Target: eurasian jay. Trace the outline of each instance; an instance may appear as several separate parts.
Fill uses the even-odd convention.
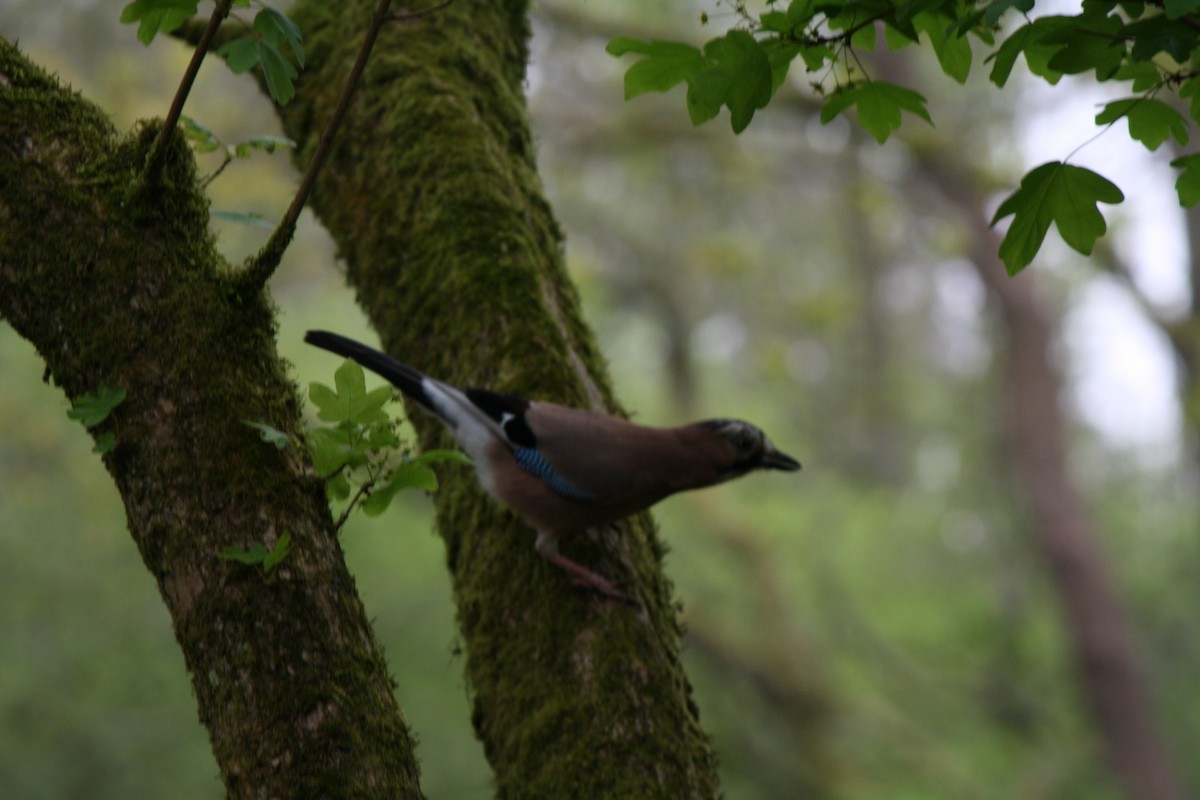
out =
[[[380,351],[332,332],[308,331],[304,341],[353,360],[384,377],[405,394],[439,417],[474,463],[479,482],[488,493],[523,517],[537,531],[536,551],[548,561],[568,571],[574,583],[624,601],[627,596],[601,576],[558,552],[557,537],[602,526],[643,510],[674,493],[720,483],[758,469],[799,470],[800,462],[776,449],[760,429],[742,420],[714,419],[674,428],[647,427],[601,413],[480,389],[463,390],[424,375]]]

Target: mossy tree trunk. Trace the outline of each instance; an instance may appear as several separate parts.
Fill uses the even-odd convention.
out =
[[[390,678],[345,565],[321,484],[296,446],[276,451],[239,419],[262,420],[298,438],[300,402],[274,347],[274,317],[262,291],[245,289],[214,249],[190,151],[179,136],[172,140],[164,169],[154,181],[144,182],[143,169],[156,127],[119,137],[103,113],[25,60],[13,45],[0,38],[0,316],[37,347],[53,380],[72,398],[107,384],[125,389],[128,397],[96,431],[116,433],[116,446],[102,458],[124,501],[130,532],[168,607],[229,797],[421,797],[411,741],[392,692]],[[224,547],[273,546],[284,533],[291,536],[291,554],[267,577],[259,569],[218,558]]]
[[[103,458],[125,501],[131,531],[171,613],[230,796],[420,796],[411,746],[383,663],[344,565],[320,485],[296,448],[274,451],[238,420],[262,420],[297,436],[299,404],[273,348],[273,319],[262,293],[247,290],[214,252],[190,156],[178,139],[158,180],[143,183],[142,170],[154,130],[121,139],[99,111],[51,81],[6,43],[0,46],[0,314],[39,349],[56,381],[71,398],[110,383],[128,390],[128,399],[99,431],[116,430],[117,447]],[[528,33],[524,3],[459,3],[385,31],[312,204],[338,241],[359,297],[389,350],[439,377],[615,410],[600,358],[562,265],[561,238],[537,179],[522,90]],[[625,523],[617,535],[566,542],[563,550],[618,580],[641,601],[640,611],[578,592],[532,552],[533,533],[480,492],[468,470],[449,471],[437,501],[468,659],[475,723],[503,797],[710,797],[716,794],[715,763],[680,663],[676,612],[661,568],[662,550],[647,516]],[[371,10],[365,2],[339,5],[300,3],[309,69],[284,121],[306,157],[327,118]],[[271,576],[216,557],[225,546],[272,545],[287,532],[293,552]],[[436,426],[418,417],[425,443],[445,442]]]
[[[528,32],[525,2],[455,2],[435,13],[384,30],[310,206],[335,237],[357,296],[389,352],[440,379],[614,410],[605,370],[564,267],[561,236],[538,179],[523,92]],[[482,493],[469,469],[448,470],[436,500],[467,656],[466,670],[474,701],[473,722],[494,770],[499,797],[545,798],[631,797],[711,797],[717,794],[714,756],[698,720],[679,657],[679,627],[669,585],[661,571],[662,550],[648,517],[624,523],[614,536],[562,542],[564,551],[616,579],[634,593],[645,609],[638,611],[571,588],[562,573],[535,556],[533,531]],[[304,162],[336,97],[331,88],[347,73],[372,4],[361,0],[336,6],[312,0],[295,6],[311,62],[296,99],[284,112],[286,131],[300,143],[299,160]],[[414,418],[426,446],[450,444],[439,424],[418,413]]]

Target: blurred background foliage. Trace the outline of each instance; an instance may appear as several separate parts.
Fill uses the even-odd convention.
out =
[[[765,476],[670,500],[657,511],[687,626],[686,653],[702,717],[719,750],[724,790],[729,798],[1117,798],[1069,657],[1060,609],[1003,461],[998,326],[984,287],[965,258],[967,234],[920,180],[918,154],[932,150],[969,167],[981,194],[998,193],[1026,163],[1029,137],[1055,108],[1032,90],[997,92],[973,78],[965,89],[921,79],[936,69],[908,53],[902,68],[929,98],[937,128],[906,121],[906,142],[881,147],[842,120],[820,127],[806,101],[803,76],[739,138],[722,121],[691,129],[676,98],[621,99],[622,64],[602,51],[611,35],[698,37],[700,10],[721,26],[722,8],[673,0],[650,2],[536,3],[529,99],[547,192],[566,230],[569,264],[625,405],[639,421],[662,424],[725,414],[753,419],[806,465],[800,476]],[[59,391],[41,382],[42,364],[27,342],[0,328],[0,798],[214,798],[222,793],[166,614],[124,528],[120,499]],[[1072,416],[1073,465],[1130,614],[1158,720],[1192,790],[1200,794],[1200,723],[1190,710],[1200,704],[1195,464],[1169,343],[1143,306],[1181,315],[1189,308],[1186,246],[1144,269],[1136,257],[1123,278],[1051,246],[1019,280],[1033,282],[1064,324],[1057,360],[1071,380],[1062,401]],[[426,499],[414,495],[376,520],[356,515],[341,534],[349,563],[387,654],[407,718],[419,737],[424,789],[431,798],[481,799],[492,794],[486,764],[474,739],[442,547]],[[8,1],[0,10],[0,32],[108,112],[119,129],[164,112],[188,53],[164,38],[146,50],[117,21],[119,3]],[[271,286],[280,311],[279,346],[300,383],[330,380],[335,363],[301,343],[304,329],[321,326],[376,342],[343,283],[332,244],[308,217]],[[186,111],[229,142],[280,129],[256,86],[208,63]],[[235,163],[210,187],[214,208],[279,217],[297,180],[286,155]],[[1114,252],[1139,254],[1186,235],[1182,212],[1169,208],[1149,221],[1117,220]],[[263,229],[217,221],[222,248],[235,263],[266,240]],[[1148,156],[1119,156],[1154,176]],[[207,154],[200,169],[212,172],[221,159]],[[421,353],[398,354],[419,367]]]

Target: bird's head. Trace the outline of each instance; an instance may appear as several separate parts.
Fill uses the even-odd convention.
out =
[[[722,471],[722,480],[734,478],[757,469],[772,469],[786,471],[795,471],[801,469],[801,464],[795,459],[777,449],[759,428],[745,421],[730,419],[717,419],[698,423],[715,434],[728,444],[731,452],[731,462]]]

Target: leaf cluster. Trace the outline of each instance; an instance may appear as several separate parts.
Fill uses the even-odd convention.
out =
[[[87,393],[71,400],[72,407],[66,412],[69,418],[79,421],[89,430],[98,426],[108,418],[114,409],[124,401],[127,393],[124,389],[103,384],[93,393]],[[104,453],[112,450],[115,445],[115,432],[109,431],[98,436],[93,447],[94,453]]]
[[[922,94],[870,76],[858,54],[875,49],[880,38],[892,50],[918,44],[931,47],[944,74],[958,83],[966,82],[979,48],[985,51],[991,82],[1003,89],[1021,58],[1031,73],[1054,85],[1065,75],[1090,75],[1097,81],[1127,85],[1129,96],[1107,103],[1096,116],[1096,125],[1109,126],[1125,119],[1130,137],[1154,151],[1169,140],[1186,146],[1200,113],[1200,0],[1149,2],[1083,0],[1076,13],[1032,16],[1035,0],[768,0],[762,13],[751,13],[744,2],[735,2],[738,27],[700,47],[664,40],[641,41],[622,35],[608,44],[610,54],[641,56],[625,74],[626,99],[687,83],[687,108],[693,124],[705,122],[727,106],[734,132],[745,130],[756,110],[766,107],[797,59],[814,78],[811,84],[821,100],[823,123],[853,108],[861,125],[881,143],[900,127],[905,112],[933,124]],[[1000,253],[1011,274],[1022,270],[1036,254],[1052,221],[1068,245],[1087,255],[1106,228],[1096,204],[1122,202],[1122,192],[1099,174],[1061,161],[1041,165],[1023,178],[1020,188],[1007,198],[995,220],[1014,216]],[[1179,171],[1176,186],[1180,202],[1187,207],[1200,201],[1200,154],[1187,154],[1171,162]],[[1185,102],[1171,105],[1156,96],[1171,91]]]
[[[256,152],[274,153],[277,148],[283,147],[295,149],[297,143],[286,137],[268,134],[260,134],[232,144],[226,143],[209,127],[184,114],[181,118],[184,133],[196,153],[207,153],[221,151],[224,157],[220,165],[201,184],[207,188],[235,160],[246,159]],[[214,217],[234,222],[271,229],[275,224],[256,213],[214,209],[210,213]]]
[[[264,5],[254,18],[252,34],[230,40],[220,47],[217,52],[226,59],[226,63],[233,72],[239,74],[256,67],[261,68],[271,97],[281,105],[287,104],[295,95],[294,82],[304,65],[304,57],[301,33],[297,25],[282,13]],[[283,52],[285,47],[291,52],[295,65]]]
[[[227,6],[247,9],[255,5],[259,6],[247,34],[230,40],[217,50],[232,71],[240,74],[256,67],[261,69],[272,99],[283,106],[295,96],[294,82],[304,65],[304,55],[301,32],[297,25],[284,14],[256,0],[225,0]],[[120,19],[124,24],[138,23],[138,40],[148,46],[159,32],[170,33],[198,13],[199,0],[133,0],[123,8]],[[291,59],[285,54],[285,50],[291,53]]]
[[[291,537],[289,533],[285,533],[277,539],[274,547],[268,548],[263,544],[257,543],[249,548],[226,547],[219,553],[219,557],[225,560],[234,561],[245,565],[258,566],[264,575],[269,575],[274,569],[290,553],[291,543]]]
[[[207,153],[222,149],[228,160],[248,158],[255,150],[271,154],[279,147],[296,148],[296,142],[284,136],[264,134],[257,135],[245,140],[228,145],[210,128],[190,117],[182,117],[184,133],[197,153]]]
[[[471,462],[458,451],[432,450],[415,456],[404,446],[397,432],[398,423],[384,411],[384,406],[393,399],[394,393],[390,387],[381,387],[367,391],[362,367],[348,359],[335,371],[333,388],[318,382],[310,383],[309,397],[317,409],[317,417],[327,424],[310,431],[313,463],[319,474],[326,479],[326,491],[331,500],[351,500],[342,517],[342,522],[356,503],[360,503],[364,513],[373,516],[383,512],[397,492],[406,489],[434,491],[439,487],[437,477],[429,465],[439,461]]]

